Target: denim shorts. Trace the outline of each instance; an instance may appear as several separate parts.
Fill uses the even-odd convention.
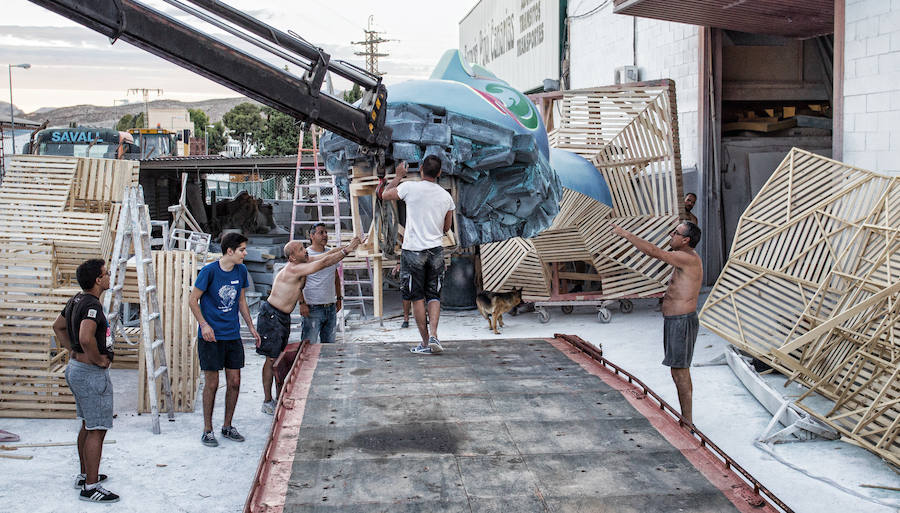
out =
[[[320,305],[311,305],[309,307],[310,312],[309,316],[302,319],[301,340],[308,340],[312,343],[333,343],[335,338],[336,320],[336,308],[335,304]]]
[[[699,328],[698,317],[696,311],[688,314],[664,317],[664,347],[665,357],[662,364],[673,368],[689,368],[692,361],[695,343]]]
[[[110,379],[109,370],[92,364],[84,363],[71,359],[67,365],[65,372],[66,381],[75,398],[76,408],[76,416],[84,421],[85,428],[89,430],[110,430],[113,425],[113,386]]]
[[[444,276],[445,268],[442,246],[419,251],[401,250],[401,260],[400,279],[402,298],[411,301],[422,300],[431,301],[435,300],[440,301],[442,281]]]

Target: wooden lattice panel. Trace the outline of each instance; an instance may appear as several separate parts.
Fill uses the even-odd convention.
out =
[[[674,81],[663,80],[652,83],[626,85],[563,92],[560,102],[558,128],[548,135],[551,146],[576,153],[591,161],[607,182],[613,202],[612,208],[578,192],[564,189],[560,209],[551,226],[533,239],[538,258],[543,264],[589,261],[600,278],[602,296],[612,298],[654,295],[665,291],[671,270],[668,265],[644,255],[626,241],[612,233],[612,224],[616,224],[660,246],[665,246],[683,213],[682,181]],[[511,262],[496,257],[481,265],[487,283],[494,284],[499,277],[514,276]],[[542,271],[543,282],[549,283],[545,265],[533,269]]]
[[[559,127],[550,134],[550,146],[575,152],[591,161],[606,180],[612,197],[615,217],[683,215],[682,180],[674,81],[663,80],[658,82],[636,85],[624,85],[564,92],[560,104]]]
[[[703,325],[810,388],[799,404],[861,445],[900,465],[900,443],[897,438],[900,415],[900,311],[900,178],[879,175],[794,148],[782,162],[742,215],[729,259],[700,315]],[[831,412],[816,411],[802,401],[815,391],[835,402]]]
[[[519,238],[515,238],[505,241],[480,245],[481,253],[483,288],[488,291],[502,292],[521,287],[523,297],[531,299],[548,297],[550,293],[549,284],[546,272],[530,240]]]
[[[190,311],[189,298],[195,280],[201,264],[199,255],[188,251],[153,251],[153,257],[163,324],[163,337],[165,341],[165,350],[175,410],[182,412],[193,412],[196,389],[200,372],[196,345],[198,325]],[[138,395],[139,412],[149,412],[149,395],[146,390],[145,361],[145,354],[142,347],[139,352],[139,378]],[[160,386],[157,395],[161,402],[165,396]],[[160,402],[161,412],[164,405]]]

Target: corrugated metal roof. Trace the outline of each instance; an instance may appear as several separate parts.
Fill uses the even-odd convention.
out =
[[[806,38],[833,33],[834,29],[834,0],[614,0],[614,13],[621,14],[753,33],[777,35],[794,38]]]

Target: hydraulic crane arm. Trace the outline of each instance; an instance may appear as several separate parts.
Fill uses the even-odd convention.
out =
[[[214,25],[305,70],[303,77],[290,73],[134,0],[29,0],[107,36],[113,41],[120,39],[303,121],[315,124],[381,154],[390,145],[391,129],[384,127],[387,91],[380,78],[348,63],[330,60],[329,55],[298,37],[275,29],[217,0],[186,0],[197,7],[189,6],[179,0],[163,0],[204,21]],[[359,106],[353,106],[342,100],[321,92],[322,83],[328,70],[360,86],[365,93]]]

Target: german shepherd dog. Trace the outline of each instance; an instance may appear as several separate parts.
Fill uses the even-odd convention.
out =
[[[498,326],[503,328],[503,314],[508,312],[514,308],[522,302],[522,287],[509,292],[497,293],[486,291],[479,293],[476,298],[476,304],[479,311],[489,322],[489,326],[495,334],[499,334]]]

